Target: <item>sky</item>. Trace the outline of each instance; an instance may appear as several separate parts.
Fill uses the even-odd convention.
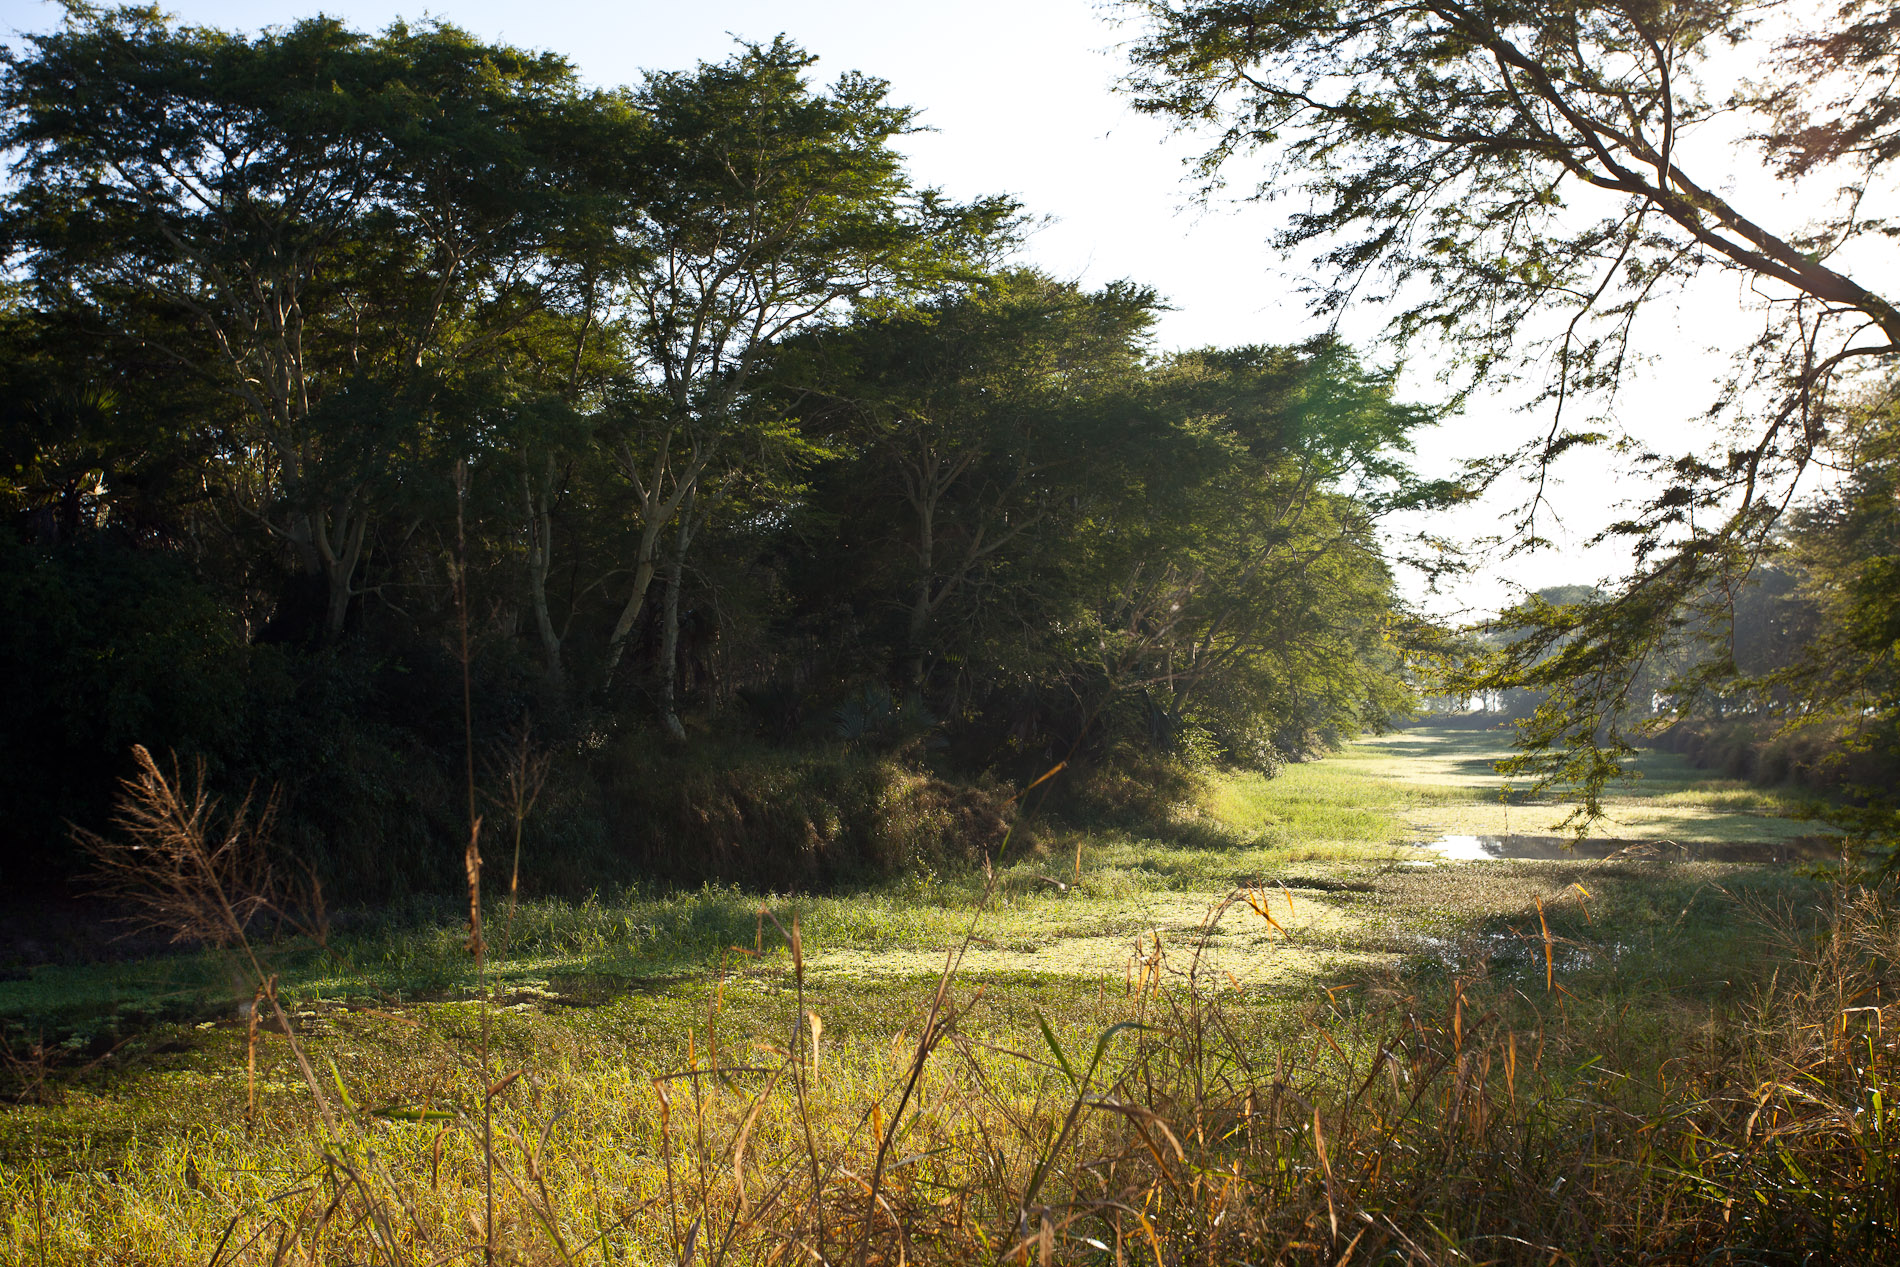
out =
[[[783,32],[820,58],[814,77],[824,81],[853,69],[890,81],[892,100],[917,108],[927,129],[903,141],[914,179],[960,197],[1006,192],[1044,221],[1024,247],[1027,261],[1056,276],[1094,287],[1124,278],[1155,287],[1172,306],[1157,328],[1157,350],[1296,341],[1324,328],[1306,313],[1297,291],[1299,272],[1265,245],[1280,213],[1261,204],[1198,206],[1187,168],[1197,146],[1161,121],[1137,114],[1115,88],[1134,29],[1115,25],[1113,7],[1090,0],[960,0],[954,5],[911,0],[468,0],[171,0],[162,7],[186,23],[249,30],[323,12],[361,29],[381,29],[397,18],[451,21],[482,38],[561,53],[594,85],[634,83],[644,70],[680,69],[729,56],[738,40],[766,41]],[[1491,560],[1479,577],[1445,594],[1429,595],[1415,576],[1401,575],[1402,589],[1440,614],[1493,609],[1511,600],[1515,588],[1605,580],[1622,570],[1616,552],[1582,544],[1636,488],[1618,481],[1611,463],[1595,457],[1562,467],[1541,527],[1559,544],[1554,552]],[[1698,353],[1710,340],[1708,319],[1690,329],[1666,311],[1652,317],[1649,338],[1672,349],[1670,370],[1631,381],[1642,425],[1667,428],[1698,411],[1718,363]],[[1419,441],[1419,465],[1431,474],[1448,474],[1461,458],[1498,450],[1542,429],[1549,419],[1523,411],[1518,397],[1483,396]],[[1473,538],[1492,532],[1522,494],[1509,484],[1476,508],[1397,526]],[[0,34],[50,29],[63,11],[47,0],[0,0]],[[1407,398],[1432,403],[1441,397],[1428,352],[1407,362],[1400,386]],[[1345,317],[1341,332],[1365,348],[1383,325],[1379,312],[1356,312]],[[1741,298],[1714,294],[1717,326],[1737,321]]]

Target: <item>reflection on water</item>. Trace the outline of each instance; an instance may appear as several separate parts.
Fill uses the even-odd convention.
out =
[[[1549,860],[1621,858],[1630,860],[1765,863],[1812,862],[1839,857],[1839,839],[1825,836],[1806,836],[1770,842],[1687,842],[1611,839],[1577,842],[1566,836],[1453,834],[1426,843],[1426,847],[1446,861],[1484,861],[1506,859]]]
[[[1596,964],[1612,963],[1634,949],[1627,941],[1583,942],[1559,937],[1548,944],[1549,961],[1545,960],[1547,945],[1533,926],[1528,932],[1511,929],[1476,932],[1459,937],[1416,934],[1414,938],[1423,953],[1451,972],[1462,972],[1483,964],[1533,966],[1541,976],[1547,961],[1554,972],[1565,973]]]
[[[1503,842],[1507,837],[1464,835],[1447,835],[1426,845],[1445,859],[1455,861],[1475,861],[1497,859],[1505,856]]]

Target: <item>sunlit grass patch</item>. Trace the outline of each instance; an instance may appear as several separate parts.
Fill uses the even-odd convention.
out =
[[[484,1057],[509,1081],[495,1102],[498,1261],[696,1261],[709,1227],[745,1262],[825,1228],[836,1256],[858,1237],[916,1263],[990,1261],[1024,1235],[1020,1209],[1057,1209],[1045,1262],[1097,1262],[1119,1230],[1230,1262],[1262,1247],[1320,1246],[1320,1261],[1354,1261],[1326,1215],[1475,1249],[1514,1226],[1536,1247],[1612,1259],[1662,1225],[1697,1244],[1792,1244],[1828,1225],[1827,1195],[1777,1161],[1754,1167],[1729,1138],[1755,1105],[1808,1176],[1828,1161],[1829,1105],[1852,1103],[1857,1056],[1836,1053],[1812,1005],[1862,953],[1791,967],[1778,995],[1748,1004],[1772,938],[1861,937],[1813,885],[1769,868],[1546,863],[1292,875],[1267,909],[1327,904],[1387,913],[1398,926],[1421,910],[1443,912],[1423,955],[1328,949],[1327,975],[1291,989],[1232,981],[1193,937],[1166,935],[1158,975],[1139,984],[1024,972],[981,974],[952,987],[946,1006],[955,1019],[919,1062],[920,1037],[932,1031],[934,980],[861,974],[797,978],[782,960],[577,1008],[537,1002],[493,1010]],[[479,1005],[469,1001],[323,1015],[302,1036],[351,1101],[341,1144],[319,1140],[281,1039],[265,1036],[258,1120],[246,1123],[241,1030],[184,1030],[187,1048],[0,1118],[0,1252],[11,1261],[211,1262],[234,1225],[253,1241],[219,1261],[265,1262],[288,1240],[326,1263],[384,1256],[415,1264],[481,1248],[485,1166],[477,1132]],[[1799,1095],[1759,1095],[1753,1062],[1789,1059],[1811,1072]],[[1737,1226],[1724,1212],[1737,1194],[1778,1215]],[[1707,933],[1725,926],[1735,945],[1712,962]],[[888,1219],[860,1204],[875,1175]],[[1764,922],[1758,911],[1779,904],[1802,919]],[[1114,1210],[1133,1206],[1148,1222],[1119,1225]],[[1107,1189],[1089,1164],[1117,1158]],[[1223,1176],[1210,1192],[1189,1182],[1196,1173]]]
[[[1417,729],[1367,739],[1349,748],[1334,765],[1363,781],[1352,789],[1364,801],[1387,804],[1400,821],[1393,838],[1424,842],[1441,835],[1566,835],[1564,822],[1576,805],[1555,788],[1534,797],[1496,773],[1492,763],[1509,755],[1509,732]],[[1627,776],[1609,786],[1603,801],[1605,817],[1590,827],[1588,838],[1699,842],[1785,841],[1823,831],[1801,816],[1801,800],[1784,793],[1705,775],[1676,754],[1645,749],[1626,761]]]
[[[1603,804],[1604,816],[1590,826],[1586,839],[1693,842],[1765,842],[1786,841],[1814,835],[1818,830],[1814,823],[1800,819],[1717,809],[1686,802],[1664,803],[1608,797]],[[1410,840],[1427,841],[1446,835],[1504,836],[1509,835],[1560,836],[1570,831],[1563,823],[1574,807],[1568,804],[1541,801],[1515,804],[1483,803],[1436,807],[1408,812],[1404,817]]]
[[[1207,803],[1209,815],[1235,829],[1278,846],[1310,846],[1321,842],[1333,844],[1384,844],[1403,837],[1402,810],[1414,804],[1464,799],[1457,789],[1438,794],[1396,788],[1342,760],[1336,765],[1331,761],[1290,766],[1271,779],[1250,772],[1223,777],[1210,792]]]
[[[1484,1255],[1505,1226],[1549,1257],[1614,1259],[1662,1222],[1724,1245],[1722,1201],[1756,1192],[1798,1211],[1823,1198],[1740,1162],[1727,1087],[1758,1094],[1785,1045],[1834,1083],[1860,1076],[1801,1024],[1872,1033],[1860,1013],[1827,1013],[1818,990],[1864,961],[1800,959],[1841,932],[1840,895],[1790,867],[1674,861],[1431,862],[1416,848],[1420,819],[1509,813],[1512,832],[1554,804],[1506,804],[1470,768],[1488,742],[1455,736],[1435,765],[1456,783],[1397,776],[1396,741],[1376,741],[1270,779],[1231,777],[1157,837],[1049,829],[984,870],[925,870],[850,894],[787,896],[720,888],[622,893],[488,910],[488,994],[480,993],[456,911],[447,906],[344,920],[327,952],[301,942],[266,949],[293,1027],[341,1121],[330,1134],[281,1034],[259,1032],[256,1079],[227,963],[209,953],[51,970],[0,985],[0,1013],[31,1066],[22,1020],[51,1016],[71,1037],[0,1118],[0,1262],[264,1263],[289,1243],[298,1261],[427,1263],[480,1254],[492,1194],[497,1262],[788,1261],[820,1235],[832,1260],[992,1262],[1029,1237],[1032,1262],[1169,1261],[1357,1261],[1326,1213]],[[1613,809],[1758,833],[1762,802],[1731,786],[1693,787],[1668,770]],[[1806,994],[1762,1011],[1765,984],[1801,962]],[[1855,955],[1880,942],[1880,912],[1860,912]],[[1770,1097],[1780,1121],[1816,1128],[1797,1099]],[[492,1156],[480,1147],[482,1104],[494,1107]],[[1535,1183],[1496,1159],[1535,1157]],[[1084,1090],[1080,1068],[1113,1030]],[[923,1035],[936,1044],[912,1081]]]

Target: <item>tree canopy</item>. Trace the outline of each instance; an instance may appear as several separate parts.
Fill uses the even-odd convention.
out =
[[[1136,281],[1090,289],[1011,264],[1020,212],[1006,197],[957,202],[910,179],[895,147],[914,117],[864,74],[811,83],[812,56],[784,38],[614,90],[584,87],[567,64],[429,23],[364,34],[322,18],[251,36],[175,24],[147,10],[78,10],[0,62],[0,132],[14,179],[0,200],[0,457],[9,529],[0,536],[0,681],[15,704],[0,732],[0,781],[14,806],[0,860],[15,875],[58,871],[60,821],[95,822],[134,742],[202,758],[217,787],[282,786],[282,829],[304,863],[358,895],[448,881],[469,835],[460,780],[478,749],[529,723],[556,760],[553,874],[601,878],[599,858],[679,859],[682,835],[713,830],[710,801],[676,805],[683,752],[740,751],[739,765],[856,760],[855,774],[811,777],[874,819],[898,780],[1036,775],[1066,756],[1082,767],[1227,759],[1265,766],[1403,712],[1411,698],[1394,629],[1405,624],[1376,533],[1383,513],[1444,495],[1407,470],[1408,436],[1430,419],[1337,341],[1159,355],[1148,340],[1159,297]],[[785,833],[794,851],[843,813],[830,803]],[[773,883],[811,868],[791,857],[747,864]]]
[[[1823,18],[1779,4],[1429,0],[1316,6],[1272,0],[1142,1],[1129,86],[1139,106],[1211,137],[1199,169],[1210,188],[1253,155],[1269,163],[1257,197],[1307,200],[1290,211],[1276,244],[1317,253],[1313,303],[1324,314],[1365,299],[1391,304],[1398,338],[1437,337],[1458,390],[1535,371],[1549,425],[1519,452],[1474,454],[1477,481],[1528,462],[1537,485],[1520,507],[1517,544],[1536,547],[1545,472],[1568,450],[1607,445],[1652,479],[1653,492],[1602,535],[1630,544],[1634,567],[1619,593],[1582,605],[1529,605],[1511,616],[1520,640],[1474,684],[1491,690],[1523,685],[1533,663],[1540,687],[1564,683],[1530,727],[1520,770],[1580,781],[1590,802],[1627,748],[1626,707],[1690,610],[1733,588],[1776,542],[1776,525],[1858,385],[1900,353],[1900,315],[1872,247],[1890,236],[1885,165],[1893,150],[1892,14],[1858,0]],[[1649,305],[1711,275],[1733,277],[1760,306],[1766,321],[1735,353],[1732,376],[1710,388],[1713,448],[1669,441],[1652,417],[1619,428],[1609,402],[1644,348],[1640,318]],[[1754,143],[1778,176],[1812,194],[1816,177],[1840,182],[1829,206],[1804,228],[1775,228],[1786,213],[1729,191],[1717,157]],[[1747,48],[1761,55],[1758,81],[1713,91],[1704,81]],[[1712,681],[1719,655],[1675,683],[1682,696]]]

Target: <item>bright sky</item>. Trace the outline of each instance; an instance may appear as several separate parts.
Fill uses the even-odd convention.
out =
[[[1124,277],[1156,287],[1174,307],[1158,328],[1160,348],[1290,342],[1316,331],[1295,293],[1296,275],[1264,245],[1277,213],[1263,206],[1205,209],[1192,205],[1183,163],[1194,154],[1193,142],[1134,112],[1112,88],[1124,65],[1117,46],[1133,32],[1112,25],[1113,9],[1092,0],[960,0],[955,6],[911,0],[542,0],[437,0],[426,8],[398,0],[171,0],[162,7],[188,23],[239,29],[285,24],[320,10],[361,29],[381,29],[397,17],[445,19],[485,38],[562,53],[597,85],[633,83],[645,69],[679,69],[730,55],[735,37],[763,41],[783,32],[820,57],[820,80],[854,69],[889,80],[894,100],[920,108],[929,131],[906,140],[914,178],[960,196],[1006,192],[1049,221],[1028,244],[1028,259],[1048,272],[1095,286]],[[1493,607],[1509,599],[1511,582],[1532,587],[1603,579],[1621,570],[1614,554],[1579,548],[1621,497],[1606,459],[1594,457],[1563,470],[1553,494],[1561,551],[1495,563],[1483,579],[1427,604],[1437,610]],[[1458,458],[1504,448],[1545,425],[1501,398],[1481,401],[1420,444],[1422,465],[1444,474]],[[1704,405],[1712,361],[1638,385],[1644,416],[1666,427]],[[49,0],[0,0],[0,32],[35,31],[57,26],[62,10]],[[1517,493],[1514,488],[1431,528],[1463,537],[1487,533]],[[1427,364],[1412,364],[1404,381],[1411,399],[1430,400],[1438,393]],[[1363,346],[1382,324],[1376,313],[1349,317],[1344,332]],[[1652,335],[1686,349],[1698,344],[1665,315]]]

